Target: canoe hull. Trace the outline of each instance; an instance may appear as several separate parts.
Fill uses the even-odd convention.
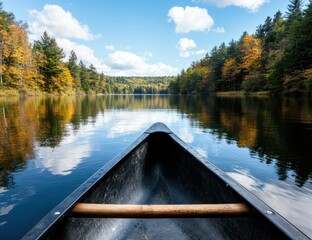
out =
[[[307,238],[278,214],[266,214],[267,211],[274,211],[228,176],[194,151],[167,128],[161,124],[156,124],[147,131],[134,143],[130,147],[110,161],[57,207],[32,230],[23,239],[45,238],[50,239],[287,239],[291,238],[302,239]],[[70,216],[70,211],[77,202],[86,203],[127,204],[209,204],[246,203],[251,206],[254,212],[253,216],[225,218],[180,218],[158,219],[130,219],[108,218],[83,218]]]

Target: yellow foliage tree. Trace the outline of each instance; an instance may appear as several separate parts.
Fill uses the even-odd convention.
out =
[[[52,79],[53,81],[53,85],[56,91],[60,93],[64,92],[69,89],[72,88],[73,82],[73,78],[70,73],[69,69],[66,67],[64,63],[62,63],[61,66],[61,72],[57,77],[53,77]]]
[[[25,25],[14,24],[8,26],[6,31],[2,32],[2,55],[3,61],[2,67],[3,77],[5,82],[8,86],[16,88],[20,90],[24,90],[26,86],[33,86],[34,82],[34,67],[31,60],[32,55],[32,51],[30,45],[28,41],[28,37]]]
[[[244,90],[251,91],[255,91],[260,90],[263,84],[263,77],[260,70],[261,70],[261,56],[262,52],[261,43],[260,39],[259,39],[247,34],[247,35],[244,36],[241,47],[242,59],[241,58],[242,61],[239,67],[240,69],[244,74],[242,86]]]
[[[242,62],[240,66],[240,68],[246,72],[249,72],[260,68],[261,66],[260,62],[262,50],[261,47],[261,43],[260,39],[258,39],[248,34],[244,36],[241,48],[241,51],[243,55],[242,58]]]

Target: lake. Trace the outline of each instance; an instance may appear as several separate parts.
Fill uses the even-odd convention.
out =
[[[184,141],[265,202],[312,239],[312,100],[307,98],[231,97],[206,97],[163,95],[110,95],[106,96],[54,97],[0,98],[0,239],[19,239],[35,224],[76,188],[100,168],[104,164],[129,145],[155,122],[163,122]]]

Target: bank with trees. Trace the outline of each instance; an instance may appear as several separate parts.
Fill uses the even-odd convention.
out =
[[[169,87],[169,92],[173,93],[194,94],[204,94],[222,91],[243,91],[247,92],[266,91],[273,93],[295,95],[312,94],[312,0],[305,8],[302,0],[290,0],[287,7],[287,11],[284,15],[279,11],[272,17],[268,16],[263,23],[258,26],[254,34],[243,33],[239,40],[233,40],[227,44],[223,43],[219,46],[214,47],[211,52],[202,59],[193,63],[189,68],[181,71],[176,80],[171,83]]]
[[[75,52],[72,50],[67,59],[62,48],[59,47],[55,39],[45,32],[40,40],[30,43],[28,37],[27,28],[27,24],[16,20],[14,14],[4,10],[0,1],[0,95],[31,94],[29,95],[42,94],[86,94],[109,93],[144,93],[148,94],[167,93],[169,82],[173,80],[173,77],[114,77],[106,76],[103,72],[99,72],[92,63],[88,67],[83,61],[79,61]]]

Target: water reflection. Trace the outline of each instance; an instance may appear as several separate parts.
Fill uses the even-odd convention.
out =
[[[54,175],[67,175],[71,173],[74,168],[78,166],[81,162],[83,158],[89,157],[92,148],[91,143],[88,139],[88,136],[94,132],[94,128],[93,128],[88,125],[81,127],[80,131],[75,134],[69,130],[66,131],[68,135],[64,137],[62,143],[58,148],[44,147],[37,147],[37,158],[42,165],[43,168],[47,169]]]
[[[191,120],[191,125],[196,126],[203,131],[208,130],[220,139],[225,138],[228,142],[250,150],[251,156],[256,155],[259,160],[266,164],[274,164],[279,180],[286,180],[290,173],[295,175],[296,185],[303,186],[312,176],[312,158],[310,147],[312,140],[312,104],[310,99],[233,98],[177,96],[117,95],[113,96],[56,97],[0,99],[0,186],[11,189],[14,185],[12,173],[23,170],[27,161],[37,158],[42,159],[42,164],[54,174],[66,175],[81,162],[83,158],[88,156],[92,143],[86,141],[89,126],[94,126],[93,132],[96,128],[95,124],[105,124],[109,126],[107,138],[112,138],[139,131],[157,121],[175,122],[177,115],[167,114],[171,111],[176,111],[181,114],[181,118],[185,117]],[[194,141],[194,136],[189,132],[189,128],[180,128],[177,133],[190,144]],[[70,152],[74,145],[77,150],[74,154]],[[83,139],[77,143],[76,138]]]
[[[307,226],[307,221],[302,222],[301,218],[311,219],[312,159],[310,148],[312,140],[312,99],[293,99],[209,97],[138,95],[113,95],[106,96],[55,97],[19,98],[0,99],[0,235],[12,239],[18,239],[34,224],[107,161],[131,143],[154,122],[160,121],[165,123],[183,140],[193,145],[195,149],[240,182],[312,237],[312,229]],[[30,217],[29,209],[37,208]]]
[[[312,219],[312,208],[306,206],[312,206],[312,190],[306,188],[302,188],[294,186],[291,182],[283,181],[276,182],[269,178],[267,181],[263,181],[252,176],[248,171],[239,169],[241,170],[235,170],[232,172],[227,172],[230,176],[239,182],[249,190],[258,196],[272,208],[287,219],[287,220],[296,224],[302,230],[307,233],[311,233],[311,223],[308,221],[302,221],[304,215],[304,219]]]
[[[234,142],[240,147],[249,147],[251,155],[257,155],[260,161],[270,164],[276,161],[276,172],[280,180],[286,180],[289,176],[288,170],[292,170],[295,174],[295,181],[298,186],[302,186],[310,179],[312,179],[312,154],[310,147],[312,140],[312,103],[311,99],[283,99],[261,98],[243,98],[237,97],[231,98],[227,97],[223,98],[201,98],[190,97],[179,100],[172,100],[171,104],[176,106],[178,110],[185,114],[197,124],[201,127],[211,129],[211,133],[230,142]]]

